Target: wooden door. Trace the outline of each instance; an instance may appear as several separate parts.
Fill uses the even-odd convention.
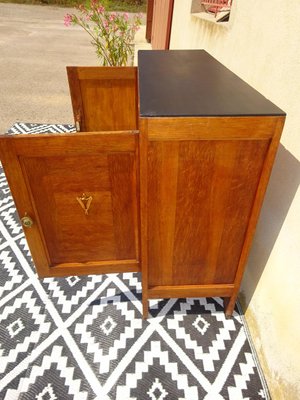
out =
[[[154,0],[153,9],[153,15],[151,25],[151,42],[153,50],[160,50],[169,49],[171,30],[173,10],[174,0]],[[149,12],[151,11],[151,7],[149,7]]]
[[[25,135],[0,137],[0,154],[4,169],[16,203],[20,218],[26,216],[32,219],[33,223],[32,227],[23,227],[39,276],[56,276],[80,274],[118,272],[139,270],[138,239],[138,221],[136,178],[136,158],[137,136],[135,132],[118,132],[84,133],[30,136]]]
[[[137,101],[137,67],[67,67],[67,71],[75,123],[77,131],[87,132],[88,131],[101,131],[134,130],[138,128],[137,117],[137,112],[138,108]]]

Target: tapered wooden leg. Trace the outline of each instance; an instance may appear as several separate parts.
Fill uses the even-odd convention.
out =
[[[225,311],[225,310],[229,302],[230,298],[231,297],[223,297],[223,299],[222,297],[223,301],[224,313]]]
[[[235,303],[237,298],[237,294],[233,294],[231,297],[225,298],[224,299],[224,310],[226,318],[231,318],[232,316],[233,311],[235,306]]]
[[[148,299],[146,295],[146,294],[143,293],[142,298],[143,314],[143,319],[147,319],[148,317],[148,311],[149,313],[148,306]]]

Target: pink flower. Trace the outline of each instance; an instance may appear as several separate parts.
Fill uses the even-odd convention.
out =
[[[105,10],[105,8],[101,5],[102,6],[98,7],[98,11],[101,15]]]
[[[64,17],[64,25],[67,27],[71,25],[72,20],[72,16],[70,14],[66,14]]]
[[[103,19],[103,24],[105,29],[107,30],[107,29],[109,25],[109,21],[105,19],[104,21]]]
[[[111,21],[114,21],[116,17],[116,13],[111,13],[109,17],[110,22]]]
[[[127,12],[123,14],[123,16],[126,22],[127,20],[128,22],[129,16],[129,15]]]

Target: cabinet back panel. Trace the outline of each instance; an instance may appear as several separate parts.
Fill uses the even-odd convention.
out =
[[[158,142],[150,142],[148,149],[148,210],[149,214],[148,223],[149,240],[148,245],[149,269],[149,285],[180,285],[216,283],[233,283],[245,235],[264,161],[269,145],[269,140],[229,141],[231,140],[204,141]]]
[[[101,81],[93,80],[84,80],[80,82],[85,122],[85,130],[89,131],[106,130],[118,130],[137,129],[136,110],[136,89],[134,80],[105,80]]]

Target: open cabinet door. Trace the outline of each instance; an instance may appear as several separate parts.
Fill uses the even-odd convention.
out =
[[[136,169],[137,155],[137,135],[135,131],[118,132],[78,133],[61,134],[4,136],[0,137],[0,156],[19,214],[37,271],[40,277],[133,271],[139,271],[138,228],[138,210]]]
[[[137,112],[138,108],[137,93],[137,67],[75,67],[67,67],[67,71],[71,98],[76,129],[78,131],[98,131],[133,130],[138,129],[138,119]]]

